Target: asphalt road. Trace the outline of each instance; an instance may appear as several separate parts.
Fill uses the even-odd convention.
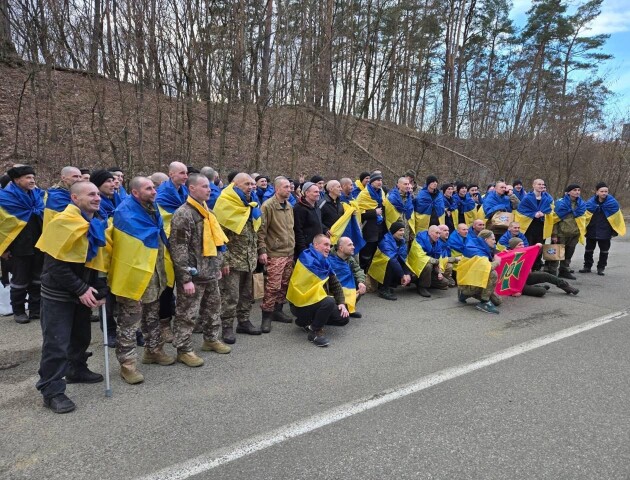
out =
[[[136,386],[124,384],[111,354],[113,398],[104,398],[103,385],[68,385],[68,395],[79,405],[75,413],[56,415],[43,408],[35,387],[41,337],[38,324],[16,325],[9,316],[0,320],[0,478],[95,479],[141,478],[209,478],[240,479],[363,478],[492,479],[630,479],[630,417],[626,399],[630,391],[630,354],[626,345],[630,330],[630,316],[609,314],[630,309],[629,241],[615,239],[606,276],[578,275],[579,296],[569,296],[553,287],[545,298],[507,298],[497,317],[457,303],[454,291],[436,292],[431,299],[422,299],[411,290],[399,295],[398,302],[387,302],[371,295],[358,304],[365,315],[344,328],[329,328],[330,348],[314,348],[296,326],[275,324],[272,333],[259,337],[238,336],[234,351],[226,356],[202,352],[207,364],[196,370],[179,364],[167,367],[141,365],[146,383]],[[539,339],[608,316],[609,322],[544,345]],[[103,372],[103,360],[98,327],[94,325],[92,369]],[[497,353],[528,342],[529,347],[505,357]],[[479,367],[479,359],[495,359],[487,366]],[[411,392],[399,387],[425,384]],[[253,319],[260,321],[260,311],[255,305]],[[458,366],[457,375],[443,375]]]

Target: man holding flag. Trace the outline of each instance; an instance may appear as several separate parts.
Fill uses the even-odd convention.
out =
[[[362,314],[356,310],[356,304],[361,296],[367,292],[365,272],[360,267],[355,257],[355,246],[352,239],[344,236],[339,239],[335,248],[329,257],[333,269],[343,288],[347,307],[351,317],[356,318],[362,318]]]
[[[378,295],[382,298],[393,301],[398,300],[393,290],[398,285],[407,286],[411,281],[411,272],[406,263],[407,259],[407,250],[406,243],[404,239],[404,224],[401,222],[394,222],[390,227],[388,232],[379,243],[376,252],[368,270],[368,274],[380,284],[378,291]]]
[[[408,243],[409,236],[415,234],[414,225],[409,221],[413,219],[414,209],[410,183],[408,177],[400,177],[395,188],[388,193],[384,202],[386,225],[388,229],[394,222],[399,221],[405,225],[405,239]]]
[[[15,322],[22,324],[40,318],[40,279],[43,260],[43,254],[34,247],[41,234],[44,208],[43,198],[44,192],[36,187],[34,169],[29,166],[23,165],[8,169],[8,175],[12,181],[5,188],[0,190],[0,253],[5,261],[10,259],[11,265],[10,298]],[[27,317],[25,307],[28,294],[29,313]]]
[[[324,332],[324,326],[328,324],[342,326],[347,324],[349,315],[346,304],[343,288],[336,276],[329,260],[331,245],[330,239],[323,234],[319,234],[314,239],[312,244],[300,254],[292,275],[287,293],[287,299],[291,304],[292,312],[297,316],[296,325],[305,328],[308,334],[307,339],[319,347],[326,347],[330,343]]]
[[[443,289],[448,289],[448,281],[444,276],[443,268],[440,265],[440,259],[444,250],[445,244],[440,241],[440,227],[436,225],[431,225],[429,229],[418,233],[413,240],[407,260],[407,265],[417,278],[416,282],[417,292],[420,296],[428,298],[432,296],[427,289],[431,287]]]
[[[164,258],[168,243],[161,216],[155,203],[156,191],[152,181],[145,177],[134,177],[130,183],[131,194],[124,199],[114,213],[112,258],[108,278],[112,293],[116,295],[119,308],[116,355],[121,366],[120,376],[129,384],[141,383],[145,377],[137,370],[136,331],[140,325],[145,341],[145,345],[142,363],[147,364],[171,365],[175,362],[175,358],[164,353],[159,324],[159,297],[167,286],[167,272]]]
[[[100,201],[99,191],[94,184],[87,182],[77,182],[70,187],[71,203],[50,221],[36,245],[44,254],[45,260],[42,275],[42,298],[41,325],[43,337],[42,351],[37,388],[44,396],[44,405],[56,413],[66,413],[75,409],[75,403],[65,395],[66,383],[97,383],[103,380],[103,376],[88,370],[86,352],[91,340],[91,328],[90,321],[91,309],[103,304],[107,288],[104,277],[99,277],[98,271],[106,271],[108,261],[105,257],[106,235],[105,237],[106,221],[98,216]]]
[[[364,247],[359,250],[360,267],[367,271],[380,241],[387,231],[384,217],[385,213],[384,208],[384,203],[385,197],[382,187],[383,179],[382,174],[374,172],[369,177],[369,181],[366,186],[358,195],[356,202],[361,214],[362,230],[362,236],[366,243]]]

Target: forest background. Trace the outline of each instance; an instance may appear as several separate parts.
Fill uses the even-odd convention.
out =
[[[510,17],[511,2],[499,0],[0,0],[0,168],[19,162],[35,166],[42,187],[55,182],[61,166],[100,167],[120,165],[128,177],[163,170],[174,159],[199,168],[209,164],[225,175],[232,169],[276,175],[320,174],[327,178],[356,177],[362,170],[381,169],[390,184],[407,169],[417,170],[419,179],[434,173],[443,181],[491,182],[497,179],[545,179],[552,194],[561,194],[566,183],[581,183],[586,195],[598,180],[607,180],[613,193],[630,203],[629,139],[621,135],[625,112],[611,114],[610,105],[620,100],[611,92],[605,34],[591,34],[590,27],[601,13],[602,0],[569,3],[559,0],[534,0],[518,28]]]

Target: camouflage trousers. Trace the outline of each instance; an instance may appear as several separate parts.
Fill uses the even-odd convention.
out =
[[[461,292],[465,295],[470,297],[475,296],[479,296],[480,299],[485,302],[489,301],[491,296],[495,289],[498,279],[497,271],[493,268],[490,272],[488,282],[486,287],[484,288],[467,285],[462,285],[459,287]]]
[[[252,307],[253,293],[253,286],[252,273],[244,271],[230,270],[229,274],[222,277],[219,282],[221,301],[221,321],[223,329],[227,327],[232,328],[235,317],[239,323],[249,320]]]
[[[221,297],[217,280],[212,280],[206,283],[195,283],[195,292],[192,296],[185,295],[183,288],[177,284],[177,298],[173,331],[174,336],[173,345],[181,353],[192,351],[192,333],[198,318],[202,327],[204,340],[213,341],[218,339],[221,322],[220,317]]]
[[[267,274],[264,295],[261,306],[262,312],[273,312],[276,304],[281,304],[285,302],[285,298],[289,282],[293,269],[293,257],[268,257],[267,268]]]
[[[120,364],[131,361],[136,361],[137,357],[136,346],[136,332],[139,326],[141,328],[145,343],[145,350],[152,352],[158,350],[162,345],[159,323],[159,300],[149,303],[143,303],[127,298],[118,296],[117,300],[119,307],[119,312],[117,330],[117,337],[116,356]]]

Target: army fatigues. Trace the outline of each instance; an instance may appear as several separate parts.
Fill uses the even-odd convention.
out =
[[[459,287],[461,293],[462,293],[466,296],[478,298],[483,302],[489,301],[491,297],[495,298],[493,295],[498,279],[498,275],[496,269],[500,263],[499,259],[491,261],[492,270],[490,272],[488,282],[485,288],[483,288],[467,285],[463,285]]]
[[[185,203],[176,210],[171,220],[170,251],[174,267],[177,286],[177,299],[175,317],[173,328],[174,337],[173,346],[181,353],[193,351],[192,344],[192,333],[198,316],[201,322],[204,340],[209,341],[219,340],[221,297],[218,284],[220,269],[223,258],[223,252],[217,252],[217,256],[203,256],[203,238],[204,220],[201,214],[191,205]],[[183,285],[191,281],[195,284],[195,293],[189,296],[184,293]],[[190,274],[188,267],[195,267],[199,273],[194,277]]]
[[[557,238],[557,244],[565,244],[565,259],[561,261],[545,261],[545,270],[553,275],[562,274],[570,274],[570,266],[571,260],[579,240],[580,232],[573,213],[569,213],[565,218],[554,224],[552,235],[553,238]],[[575,208],[576,202],[572,201],[572,208]]]
[[[239,235],[226,228],[225,232],[229,240],[227,252],[224,257],[224,265],[229,266],[230,270],[229,274],[222,277],[219,283],[221,296],[221,322],[223,328],[232,328],[235,318],[239,324],[248,321],[251,312],[253,295],[252,274],[256,267],[257,261],[257,236],[250,218]]]

